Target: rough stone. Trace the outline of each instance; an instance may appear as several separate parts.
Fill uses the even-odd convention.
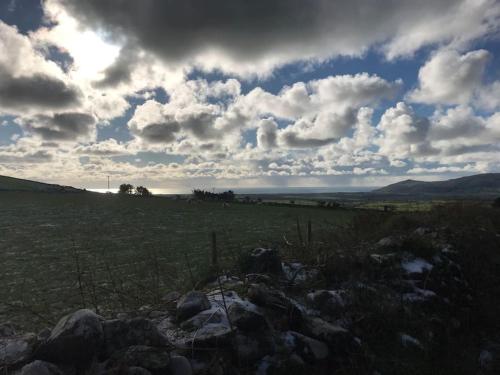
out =
[[[190,361],[185,357],[176,355],[172,355],[170,359],[170,363],[169,367],[171,375],[191,375],[194,373],[193,372]]]
[[[114,353],[110,360],[110,364],[123,364],[129,367],[138,367],[146,369],[154,373],[157,372],[167,372],[170,362],[170,356],[168,352],[165,348],[160,348],[141,345],[135,345]]]
[[[128,320],[111,320],[103,322],[104,340],[104,348],[105,356],[109,356],[116,351],[130,346],[139,345],[164,347],[169,345],[168,339],[161,333],[153,322],[147,319],[141,318],[135,318]]]
[[[76,367],[87,366],[96,355],[103,342],[103,330],[100,317],[90,310],[84,309],[77,311],[62,318],[52,330],[51,334],[48,339],[41,344],[36,353],[37,359],[46,360],[50,362],[66,364],[70,364]]]
[[[270,274],[281,275],[283,271],[282,269],[281,258],[276,250],[272,249],[257,248],[250,252],[248,259],[247,258],[246,271],[249,273],[266,273]]]
[[[307,302],[310,307],[319,311],[323,315],[331,316],[335,317],[341,314],[345,306],[345,301],[340,292],[336,291],[323,290],[319,290],[307,294]]]
[[[12,336],[0,339],[0,368],[5,367],[16,367],[25,364],[32,356],[36,342],[36,336],[33,334],[25,334],[27,335]]]
[[[231,304],[228,310],[229,318],[232,324],[239,329],[243,331],[253,331],[251,332],[260,331],[270,327],[269,326],[263,314],[259,312],[257,307],[251,303],[247,302],[239,302]]]
[[[63,372],[55,365],[51,363],[39,360],[35,360],[35,361],[31,363],[24,366],[21,371],[21,375],[63,375]]]
[[[289,332],[294,337],[295,345],[295,349],[298,354],[305,360],[310,363],[314,363],[328,358],[329,352],[328,346],[324,343],[320,341],[310,337],[301,334],[297,332]]]
[[[305,321],[305,330],[308,335],[326,343],[331,347],[338,348],[346,348],[352,347],[354,341],[352,337],[347,330],[343,328],[329,323],[317,317],[308,317]]]
[[[197,291],[191,291],[185,295],[178,301],[177,306],[177,317],[178,321],[183,321],[188,319],[202,311],[209,309],[211,306],[206,295],[204,293]]]

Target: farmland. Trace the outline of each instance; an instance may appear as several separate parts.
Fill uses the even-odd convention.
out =
[[[224,264],[235,261],[242,250],[258,246],[277,245],[286,241],[297,241],[297,220],[305,228],[305,223],[310,219],[315,233],[334,230],[336,225],[346,223],[352,215],[352,211],[299,206],[280,206],[236,203],[224,208],[221,203],[209,202],[189,203],[185,200],[177,200],[164,197],[143,198],[89,193],[72,194],[16,192],[1,192],[0,197],[0,254],[2,261],[0,272],[0,321],[9,320],[35,329],[53,323],[53,314],[83,306],[94,308],[104,315],[119,311],[128,311],[147,304],[153,305],[169,290],[186,290],[207,272],[210,263],[211,233],[216,231],[220,262]]]

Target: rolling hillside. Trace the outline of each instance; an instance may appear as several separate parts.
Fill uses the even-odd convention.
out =
[[[79,189],[69,186],[64,186],[53,184],[48,184],[29,180],[21,179],[5,176],[0,176],[0,191],[19,191],[42,192],[69,192],[73,193],[78,192],[83,192],[84,190]]]
[[[487,174],[481,174],[442,181],[429,182],[413,180],[405,180],[373,191],[372,193],[379,194],[410,195],[446,195],[453,196],[476,195],[500,195],[500,173],[489,173]]]

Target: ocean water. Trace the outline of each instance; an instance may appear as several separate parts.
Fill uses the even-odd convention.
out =
[[[331,193],[346,192],[350,193],[357,192],[367,192],[375,189],[378,187],[368,187],[364,186],[360,187],[352,186],[340,186],[336,187],[273,187],[251,188],[233,188],[229,187],[225,188],[204,188],[207,190],[217,192],[232,190],[237,194],[249,194],[247,195],[256,194],[310,194]],[[186,188],[182,189],[176,188],[152,188],[148,189],[154,194],[158,195],[160,194],[171,195],[180,194],[178,195],[190,194],[193,189]],[[88,190],[101,193],[105,193],[109,192],[114,193],[118,193],[118,188],[113,189],[86,189]]]

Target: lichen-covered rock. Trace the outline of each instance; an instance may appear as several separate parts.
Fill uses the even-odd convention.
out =
[[[178,301],[176,310],[177,312],[177,319],[181,322],[190,318],[202,311],[209,309],[211,306],[206,295],[204,293],[197,291],[191,291],[185,295]]]
[[[130,346],[139,345],[163,347],[169,346],[168,339],[161,333],[153,322],[147,319],[141,318],[136,318],[128,320],[118,320],[118,319],[106,321],[102,323],[104,334],[104,353],[106,358],[116,351]]]
[[[21,375],[63,375],[63,372],[55,365],[51,363],[43,361],[37,360],[33,362],[24,366],[21,371]]]
[[[52,330],[51,334],[47,340],[41,344],[36,353],[36,358],[56,363],[69,364],[79,367],[88,365],[97,354],[103,343],[103,330],[100,317],[90,310],[84,309],[77,311],[62,318]]]
[[[0,369],[3,368],[18,367],[27,362],[32,356],[36,342],[36,336],[33,334],[27,334],[25,335],[18,335],[0,338]]]
[[[250,331],[254,332],[263,330],[270,327],[269,326],[264,316],[258,309],[255,305],[249,302],[245,301],[231,304],[228,309],[229,318],[232,324],[239,329],[243,331]]]

